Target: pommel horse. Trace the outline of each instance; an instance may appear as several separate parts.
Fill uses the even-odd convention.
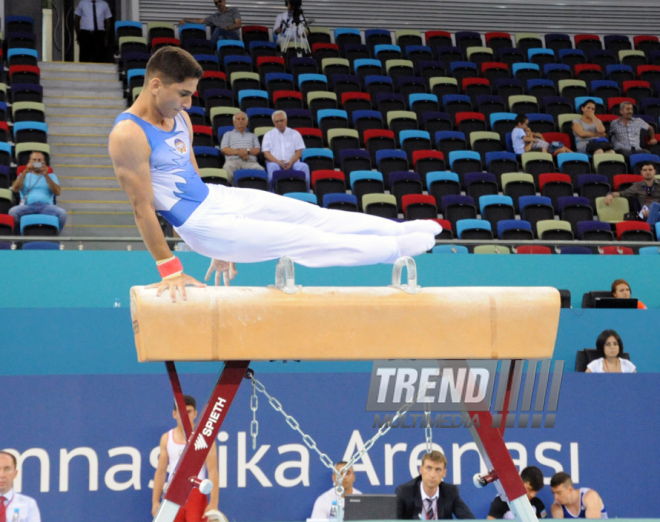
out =
[[[174,472],[154,522],[173,522],[180,507],[185,505],[193,486],[205,492],[209,486],[196,479],[252,360],[341,360],[348,361],[386,359],[550,359],[553,354],[559,321],[560,297],[557,289],[544,287],[479,287],[423,288],[417,285],[416,267],[412,258],[401,258],[394,265],[392,285],[385,287],[302,287],[295,284],[293,262],[283,257],[276,268],[276,285],[267,287],[227,287],[187,288],[187,301],[172,302],[164,297],[158,298],[155,290],[138,287],[131,288],[131,312],[139,362],[165,361],[179,412],[185,412],[182,392],[175,366],[175,361],[224,361],[225,364],[194,433],[186,415],[180,415],[188,442]],[[491,427],[491,412],[480,411],[480,426],[470,428],[480,453],[491,473],[479,479],[482,485],[492,482],[508,501],[511,511],[523,522],[537,521],[517,470],[504,443],[505,409],[500,428]],[[407,284],[401,283],[403,267],[407,269]],[[508,389],[511,385],[512,371],[509,375]]]

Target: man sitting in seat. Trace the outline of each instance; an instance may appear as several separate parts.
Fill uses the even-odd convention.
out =
[[[54,197],[60,195],[61,191],[56,175],[48,172],[49,168],[46,164],[45,157],[42,152],[32,152],[29,158],[29,162],[13,184],[11,188],[13,192],[20,193],[22,203],[9,209],[9,214],[14,218],[17,228],[20,228],[19,221],[23,216],[31,214],[43,214],[55,216],[59,219],[59,230],[63,230],[67,217],[67,212],[54,204]]]
[[[631,154],[648,153],[649,151],[641,147],[640,138],[642,128],[647,131],[649,136],[649,144],[653,145],[657,144],[653,128],[641,118],[633,118],[634,107],[632,103],[628,101],[624,101],[619,106],[620,119],[611,122],[609,131],[615,151],[615,152],[623,155],[628,159]]]
[[[211,39],[214,50],[216,48],[218,40],[240,40],[238,30],[242,25],[241,15],[237,7],[227,7],[226,0],[213,0],[218,10],[205,18],[190,18],[182,19],[179,23],[180,25],[188,23],[204,24],[211,27],[212,32]]]
[[[604,202],[606,205],[610,205],[615,197],[636,198],[639,204],[640,209],[639,216],[647,221],[649,225],[653,228],[660,219],[660,183],[656,178],[656,170],[653,162],[643,162],[640,173],[644,179],[643,181],[632,183],[631,186],[619,192],[614,191],[606,195]]]
[[[233,175],[236,170],[243,169],[248,169],[265,170],[257,161],[256,155],[261,151],[258,137],[247,129],[248,118],[245,112],[238,112],[233,116],[234,130],[225,133],[222,138],[220,147],[221,151],[225,156],[224,168],[228,175],[230,183],[233,181]]]
[[[296,130],[287,127],[287,116],[284,111],[278,110],[273,113],[272,118],[275,128],[264,135],[262,145],[262,149],[267,162],[267,168],[269,181],[272,180],[273,172],[280,170],[295,170],[304,172],[308,185],[310,181],[310,173],[308,165],[300,161],[302,155],[302,151],[306,148],[301,134]]]

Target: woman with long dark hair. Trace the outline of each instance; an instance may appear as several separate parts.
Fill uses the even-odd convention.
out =
[[[636,373],[636,369],[635,365],[626,359],[619,357],[623,351],[623,343],[617,332],[613,330],[604,330],[598,337],[596,343],[596,348],[598,357],[587,366],[586,373]]]

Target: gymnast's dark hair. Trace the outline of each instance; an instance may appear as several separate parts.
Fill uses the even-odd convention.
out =
[[[596,341],[596,349],[598,358],[605,358],[604,350],[604,346],[607,341],[611,336],[615,338],[618,343],[619,347],[619,351],[616,357],[619,357],[624,350],[623,343],[619,335],[616,331],[612,330],[604,330],[598,337]]]
[[[186,406],[192,406],[195,410],[197,409],[196,405],[196,401],[195,398],[189,395],[184,395],[183,398],[184,398],[184,402]],[[174,410],[178,409],[177,408],[176,405],[176,401],[174,404]]]
[[[544,486],[544,478],[542,472],[538,467],[534,466],[528,466],[522,470],[520,475],[523,483],[528,482],[533,490],[536,492],[540,491]]]
[[[567,473],[562,471],[555,474],[552,478],[550,484],[551,487],[556,487],[560,485],[565,484],[572,486],[573,482],[570,475]]]
[[[160,78],[162,82],[168,85],[174,83],[181,83],[189,79],[199,79],[203,77],[204,72],[202,68],[190,53],[180,48],[172,46],[167,46],[161,48],[153,54],[147,64],[146,68],[145,83],[155,77]]]

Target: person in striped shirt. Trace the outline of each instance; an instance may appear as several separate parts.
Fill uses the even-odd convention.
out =
[[[260,153],[261,148],[258,139],[255,134],[247,130],[248,117],[246,113],[242,112],[238,112],[233,116],[234,130],[225,133],[221,141],[221,151],[225,156],[225,163],[223,167],[226,171],[230,182],[233,182],[233,175],[236,170],[243,169],[247,169],[266,170],[257,161],[256,155]]]

